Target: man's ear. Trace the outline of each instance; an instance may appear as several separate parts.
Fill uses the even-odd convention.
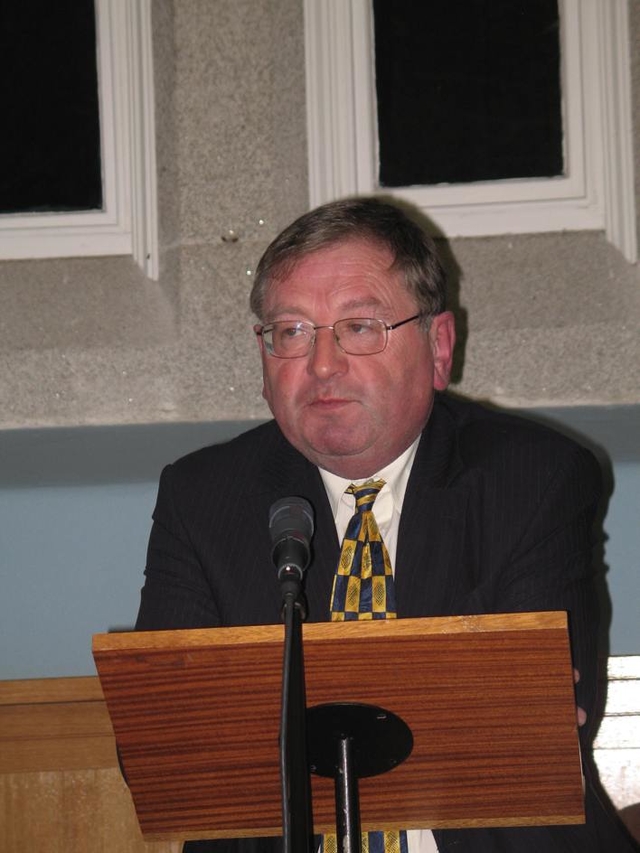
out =
[[[434,388],[439,391],[445,390],[449,383],[451,374],[455,341],[455,322],[454,315],[448,310],[435,316],[431,322],[429,333],[431,344],[434,367]]]

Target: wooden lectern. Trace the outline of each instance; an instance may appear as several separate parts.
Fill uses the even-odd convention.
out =
[[[402,718],[412,731],[413,749],[407,760],[384,775],[359,780],[362,830],[381,828],[443,828],[580,823],[584,821],[581,768],[566,613],[539,613],[311,624],[303,626],[307,707],[334,702],[356,702],[379,706]],[[281,809],[278,748],[283,626],[252,627],[95,635],[92,650],[142,832],[146,840],[173,838],[197,839],[281,834]],[[314,775],[312,784],[315,832],[335,831],[334,781]]]

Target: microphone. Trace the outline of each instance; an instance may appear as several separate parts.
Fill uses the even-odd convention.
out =
[[[313,510],[311,504],[304,498],[292,496],[277,500],[271,507],[269,513],[269,528],[272,544],[272,557],[278,572],[278,580],[297,578],[300,583],[310,560],[310,543],[314,530]]]

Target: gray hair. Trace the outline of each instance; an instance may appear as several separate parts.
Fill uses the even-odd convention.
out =
[[[250,297],[251,309],[260,320],[264,320],[264,300],[270,282],[283,280],[291,273],[298,262],[315,251],[349,240],[367,240],[375,245],[387,248],[394,259],[392,267],[402,273],[407,291],[414,296],[428,326],[429,319],[445,310],[446,296],[446,277],[432,238],[402,210],[393,204],[372,197],[345,199],[328,203],[305,214],[296,220],[277,236],[265,251],[258,264]]]

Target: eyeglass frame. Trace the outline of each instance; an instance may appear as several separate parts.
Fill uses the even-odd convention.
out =
[[[276,321],[265,324],[255,329],[255,333],[258,337],[262,337],[267,354],[273,357],[283,359],[301,358],[309,355],[315,344],[317,331],[323,329],[331,329],[336,343],[342,352],[348,355],[357,356],[367,356],[381,353],[387,348],[389,337],[389,332],[410,322],[427,316],[423,311],[396,323],[389,324],[377,318],[365,317],[354,317],[342,318],[331,325],[314,325],[305,321]],[[369,353],[351,353],[344,349],[335,331],[335,325],[354,320],[361,320],[374,321],[381,324],[385,331],[385,340],[382,348]],[[296,325],[309,327],[313,333],[307,351],[298,355],[277,355],[264,338],[264,333],[273,331],[276,324],[290,322]]]

